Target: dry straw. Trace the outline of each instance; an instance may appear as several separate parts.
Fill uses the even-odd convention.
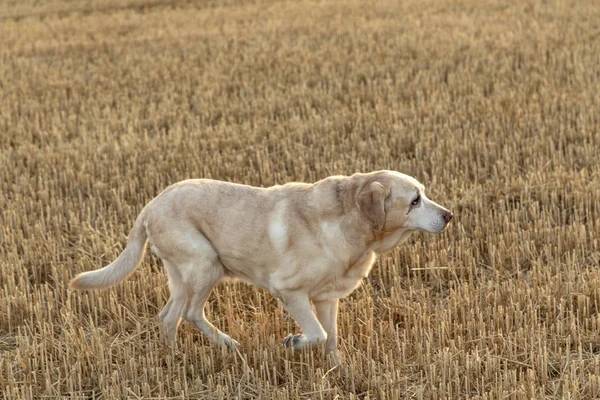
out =
[[[457,1],[308,2],[68,1],[26,2],[0,5],[0,389],[6,399],[52,398],[363,399],[591,399],[600,397],[600,242],[600,126],[600,9],[594,1]],[[241,343],[239,352],[221,352],[187,324],[180,331],[175,351],[161,344],[156,317],[169,295],[162,266],[149,254],[132,278],[110,290],[89,293],[67,292],[67,281],[77,273],[109,263],[120,253],[134,219],[145,203],[170,183],[189,177],[207,177],[265,186],[292,180],[313,181],[331,174],[391,168],[416,176],[428,186],[431,197],[455,211],[453,223],[441,236],[417,235],[405,245],[379,260],[368,280],[340,306],[341,366],[330,371],[322,352],[288,355],[279,342],[297,328],[270,294],[239,283],[219,287],[208,300],[207,316]]]

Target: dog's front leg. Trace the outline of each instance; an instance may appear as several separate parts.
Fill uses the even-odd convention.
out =
[[[339,299],[327,299],[329,300],[314,302],[315,309],[317,317],[327,334],[326,347],[326,352],[332,355],[334,364],[337,365],[339,362],[337,346],[337,319]]]
[[[282,344],[286,347],[292,347],[295,349],[301,349],[305,347],[313,347],[325,342],[327,338],[327,334],[316,317],[312,309],[309,298],[305,293],[288,292],[286,293],[280,293],[285,307],[288,312],[299,325],[303,332],[301,335],[291,335],[286,338]]]

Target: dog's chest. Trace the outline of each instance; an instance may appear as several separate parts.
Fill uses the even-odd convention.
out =
[[[370,271],[375,260],[375,254],[371,252],[364,255],[347,268],[334,268],[321,276],[311,292],[311,299],[315,301],[342,298],[347,296],[359,286],[361,280],[367,276]]]

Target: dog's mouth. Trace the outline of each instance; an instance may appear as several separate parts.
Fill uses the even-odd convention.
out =
[[[445,229],[448,224],[441,221],[436,221],[438,222],[433,222],[429,224],[429,229],[427,229],[428,232],[435,233],[440,233]]]
[[[453,215],[450,211],[444,211],[439,217],[429,222],[424,230],[431,233],[440,233],[448,226]]]

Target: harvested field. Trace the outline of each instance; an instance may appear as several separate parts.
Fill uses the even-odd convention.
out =
[[[256,1],[25,0],[0,4],[0,389],[6,399],[60,398],[353,399],[596,399],[600,397],[600,12],[597,1],[358,1]],[[341,304],[339,319],[341,366],[331,370],[321,350],[292,354],[281,349],[282,338],[298,329],[271,294],[238,282],[217,287],[206,306],[208,319],[240,342],[239,352],[221,351],[188,324],[181,324],[175,351],[162,344],[156,317],[170,295],[162,266],[150,252],[132,278],[104,292],[69,292],[66,284],[77,273],[107,265],[123,250],[130,227],[143,206],[169,184],[186,178],[205,177],[266,186],[293,180],[314,181],[330,175],[391,168],[414,176],[426,185],[431,198],[455,212],[453,222],[441,235],[419,234],[391,253],[379,258],[369,278]]]

